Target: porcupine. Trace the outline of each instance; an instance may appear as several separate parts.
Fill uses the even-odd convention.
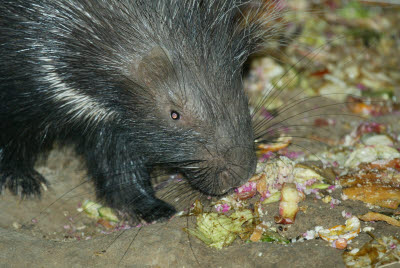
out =
[[[3,1],[0,10],[0,189],[7,188],[15,194],[40,196],[40,186],[48,182],[33,167],[39,153],[50,149],[55,140],[74,144],[77,150],[86,160],[89,174],[95,183],[97,197],[110,206],[140,217],[148,222],[170,218],[175,212],[174,207],[156,198],[151,183],[149,172],[155,167],[173,168],[182,173],[193,188],[204,194],[218,196],[246,182],[256,169],[256,159],[251,117],[241,78],[243,63],[256,49],[272,29],[264,26],[275,17],[276,9],[270,8],[269,19],[260,20],[261,8],[256,8],[252,17],[243,14],[243,8],[253,3],[241,0],[225,1],[203,0],[182,1],[178,0],[62,0],[52,1],[15,0]]]

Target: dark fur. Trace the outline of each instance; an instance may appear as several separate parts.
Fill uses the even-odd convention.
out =
[[[243,21],[243,1],[120,0],[11,0],[0,4],[0,190],[5,187],[17,194],[27,195],[40,194],[40,184],[46,180],[32,168],[39,152],[49,149],[55,140],[74,143],[78,151],[86,158],[89,172],[95,183],[98,197],[106,201],[108,205],[138,215],[147,221],[168,218],[176,211],[172,206],[155,198],[148,172],[157,165],[183,172],[192,186],[205,194],[220,195],[246,181],[254,171],[256,162],[251,121],[247,100],[242,88],[241,69],[244,61],[255,49],[267,31],[261,24]],[[172,120],[170,111],[178,111],[180,120]]]

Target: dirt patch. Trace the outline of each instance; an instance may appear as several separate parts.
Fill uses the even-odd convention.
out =
[[[211,249],[195,238],[189,236],[181,229],[194,224],[192,219],[176,217],[168,222],[106,234],[102,234],[101,231],[108,231],[102,226],[97,225],[95,220],[91,219],[77,211],[78,204],[86,198],[94,198],[94,189],[90,183],[84,183],[68,195],[54,203],[58,198],[66,193],[66,189],[72,189],[87,179],[82,160],[68,149],[59,149],[51,152],[47,161],[38,165],[38,170],[44,174],[51,184],[51,188],[44,192],[41,200],[22,200],[7,193],[2,195],[0,205],[0,263],[14,267],[93,267],[113,267],[119,264],[123,267],[209,267],[290,267],[343,267],[342,251],[331,247],[327,242],[320,240],[313,240],[285,245],[265,243],[253,243],[245,244],[238,240],[231,246],[222,250]],[[302,205],[308,207],[306,213],[298,212],[295,225],[289,225],[287,230],[282,230],[282,234],[289,238],[295,238],[318,225],[328,227],[344,223],[343,210],[358,215],[366,213],[370,209],[361,202],[346,200],[333,208],[309,195]],[[374,235],[399,235],[399,229],[382,222],[363,224],[363,226],[374,226]],[[278,210],[278,203],[264,206],[267,212],[266,220],[272,221]],[[350,246],[360,247],[371,238],[367,234],[361,233]],[[377,120],[388,123],[394,122],[393,127],[399,124],[397,116],[385,116]],[[75,231],[74,236],[70,235],[70,230],[64,226],[87,226],[80,232]],[[340,198],[340,191],[334,191],[333,197]],[[15,223],[27,226],[15,230]],[[32,217],[36,219],[36,224],[31,222]],[[76,236],[81,233],[78,241]]]

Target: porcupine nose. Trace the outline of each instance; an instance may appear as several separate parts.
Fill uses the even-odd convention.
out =
[[[244,150],[239,148],[234,148],[226,152],[225,157],[226,164],[224,170],[220,172],[219,177],[220,188],[222,193],[225,193],[231,189],[238,187],[242,185],[248,181],[255,171],[257,161],[256,158],[255,152],[249,149]]]

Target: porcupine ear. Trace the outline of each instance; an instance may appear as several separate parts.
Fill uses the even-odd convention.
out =
[[[147,55],[143,56],[138,65],[137,66],[136,74],[138,82],[143,86],[153,88],[159,86],[166,83],[173,78],[174,71],[169,53],[166,50],[159,46],[155,46],[149,51]]]

